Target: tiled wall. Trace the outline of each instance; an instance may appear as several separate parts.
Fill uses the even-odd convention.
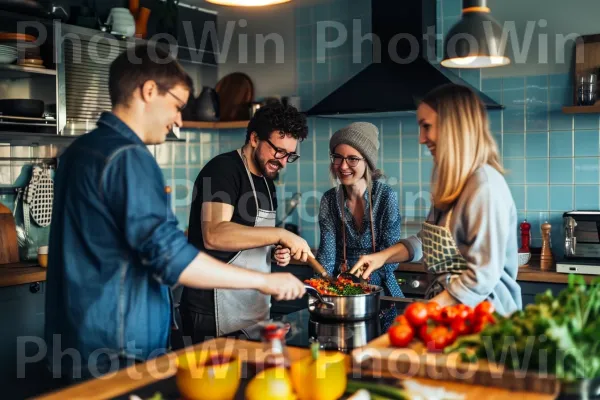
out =
[[[572,84],[569,74],[482,79],[479,70],[460,70],[455,72],[472,85],[482,90],[505,106],[504,110],[490,112],[491,127],[502,154],[502,160],[508,172],[506,176],[519,212],[519,220],[528,219],[533,226],[533,246],[541,246],[540,224],[547,220],[553,225],[552,236],[553,248],[556,254],[562,254],[562,212],[573,209],[598,209],[600,205],[599,169],[600,165],[599,120],[597,115],[566,115],[561,112],[562,105],[571,105]],[[387,175],[388,182],[398,191],[403,222],[403,234],[416,232],[430,205],[428,195],[432,159],[426,149],[418,144],[418,130],[414,116],[372,120],[380,128],[381,138],[380,166]],[[368,24],[370,1],[348,2],[341,0],[316,6],[297,8],[297,82],[304,109],[309,107],[354,73],[354,66],[338,66],[348,59],[334,54],[328,55],[326,64],[317,62],[313,42],[316,22],[343,9],[361,10],[354,13],[343,10],[341,20],[346,21],[344,16],[357,16]],[[327,174],[327,140],[336,129],[351,121],[315,118],[310,120],[311,134],[309,140],[301,145],[302,158],[296,169],[291,169],[286,176],[286,186],[319,193],[330,187]],[[460,16],[461,0],[438,0],[437,31],[445,34]],[[318,226],[314,221],[300,218],[303,235],[312,243],[318,244]],[[311,206],[318,207],[318,197],[307,209],[307,214],[311,214]],[[438,49],[438,60],[441,55],[441,40]]]
[[[519,212],[519,221],[527,218],[532,225],[533,246],[541,246],[540,224],[547,220],[553,225],[552,240],[555,254],[562,254],[562,212],[573,209],[600,209],[600,121],[598,115],[566,115],[561,112],[561,106],[571,104],[572,83],[568,74],[482,79],[479,70],[454,71],[468,82],[486,93],[505,106],[504,110],[490,112],[491,127],[500,149],[503,163],[508,172],[506,176]],[[345,46],[327,51],[325,60],[316,60],[316,21],[336,20],[351,28],[351,19],[361,19],[363,33],[370,30],[370,1],[332,0],[309,6],[299,5],[296,10],[297,86],[304,110],[321,99],[361,69],[371,59],[363,58],[359,64],[352,64],[351,47]],[[369,120],[380,128],[381,149],[379,165],[386,175],[386,180],[398,193],[403,224],[403,235],[415,234],[430,207],[429,193],[432,159],[426,148],[418,144],[418,129],[415,116]],[[332,186],[328,173],[328,138],[338,129],[354,119],[310,118],[309,123],[309,138],[298,146],[302,158],[296,163],[288,165],[277,187],[281,205],[297,191],[303,194],[300,206],[287,221],[300,226],[302,236],[314,246],[318,246],[319,231],[317,217],[320,196]],[[214,155],[244,145],[245,129],[205,132],[190,131],[183,133],[189,138],[187,143],[170,143],[156,148],[156,155],[167,177],[191,184],[203,164]],[[461,0],[438,0],[437,32],[446,33],[460,16]],[[180,204],[175,208],[183,229],[187,226],[189,208],[188,195],[183,187],[175,191]],[[438,56],[442,53],[440,41]]]

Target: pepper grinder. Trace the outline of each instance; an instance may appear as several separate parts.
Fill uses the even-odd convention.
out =
[[[554,260],[551,249],[550,240],[550,236],[551,226],[547,221],[541,225],[542,237],[542,246],[540,260],[540,268],[543,270],[553,270]]]
[[[526,218],[520,225],[521,239],[521,246],[519,250],[519,253],[530,253],[530,248],[531,238],[530,234],[531,224],[527,222]]]

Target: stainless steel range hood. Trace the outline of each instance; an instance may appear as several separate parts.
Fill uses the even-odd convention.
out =
[[[429,59],[435,62],[436,52],[436,39],[427,33],[430,26],[430,33],[435,33],[436,17],[436,0],[371,0],[372,12],[372,33],[381,40],[381,51],[373,54],[373,62],[306,112],[310,116],[341,116],[349,114],[369,114],[369,116],[391,116],[395,114],[415,111],[418,101],[429,91],[442,84],[455,83],[470,87],[476,91],[488,109],[499,109],[503,107],[451,71],[432,63]],[[404,39],[394,42],[393,37],[399,34],[414,38],[411,43]],[[396,60],[413,60],[401,63]],[[376,59],[376,54],[380,54],[380,60]]]

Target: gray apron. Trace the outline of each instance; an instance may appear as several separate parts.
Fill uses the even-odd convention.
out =
[[[452,214],[452,208],[447,215],[445,226],[439,226],[425,222],[422,224],[421,237],[424,261],[426,267],[429,274],[434,274],[434,279],[426,291],[425,298],[430,299],[444,291],[450,281],[460,275],[467,267],[467,263],[461,254],[449,229],[449,225]]]
[[[215,301],[216,336],[221,336],[241,329],[270,318],[270,296],[263,294],[256,290],[236,289],[214,289]],[[271,255],[272,245],[240,251],[230,260],[229,264],[256,271],[266,273],[271,273]],[[265,178],[271,206],[271,210],[264,210],[260,209],[253,180],[245,158],[238,148],[238,153],[242,159],[253,190],[257,211],[254,227],[276,227],[276,212],[274,208],[269,187]]]

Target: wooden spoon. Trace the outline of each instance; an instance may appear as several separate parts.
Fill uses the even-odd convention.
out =
[[[332,283],[333,283],[337,280],[330,275],[328,273],[324,268],[314,257],[308,256],[307,258],[307,262],[310,267],[318,274],[323,278],[327,280]]]

